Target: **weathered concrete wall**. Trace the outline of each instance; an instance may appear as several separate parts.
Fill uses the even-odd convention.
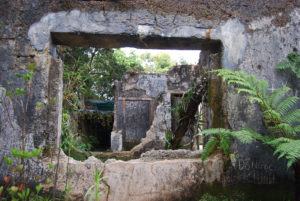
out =
[[[141,0],[134,4],[131,10],[122,4],[111,3],[108,10],[104,5],[74,1],[48,0],[15,1],[3,0],[0,7],[0,24],[4,26],[0,31],[0,84],[7,89],[10,76],[24,71],[28,63],[36,63],[32,98],[30,100],[29,111],[26,115],[28,120],[26,127],[28,134],[34,140],[29,140],[29,144],[39,147],[45,145],[52,147],[56,144],[55,140],[59,136],[61,99],[59,92],[62,86],[59,80],[59,62],[55,58],[55,47],[52,42],[59,44],[79,45],[105,47],[117,47],[125,45],[147,48],[155,47],[160,48],[202,49],[215,53],[220,50],[221,42],[223,47],[222,68],[239,69],[256,75],[267,80],[273,88],[280,87],[283,83],[294,88],[293,93],[299,96],[299,81],[276,70],[276,64],[295,48],[300,47],[299,32],[300,14],[299,1],[292,0],[266,1],[257,0],[247,2],[238,0],[193,2],[190,12],[185,3],[189,1],[155,1],[143,4]],[[235,143],[231,150],[237,155],[237,162],[229,168],[227,179],[228,183],[279,183],[282,178],[288,176],[288,181],[293,174],[292,170],[286,171],[285,164],[278,161],[272,156],[272,151],[255,144],[246,146]],[[231,128],[238,129],[247,124],[259,131],[264,131],[260,113],[257,107],[249,104],[244,97],[238,96],[230,90],[225,98],[226,103],[228,123]],[[21,142],[16,142],[4,147],[10,136],[18,136],[16,131],[4,127],[9,127],[7,118],[1,113],[1,137],[4,138],[0,143],[4,149],[1,149],[1,155]],[[20,110],[15,110],[12,121],[20,125]],[[34,106],[38,102],[45,103],[45,107],[39,110]],[[13,80],[12,87],[22,87],[22,83]],[[55,97],[58,101],[50,102]],[[54,82],[53,74],[58,82]],[[10,135],[2,134],[9,131]],[[162,6],[166,2],[170,5]]]
[[[72,188],[70,194],[74,200],[82,200],[89,187],[94,184],[93,175],[96,167],[99,171],[103,170],[104,183],[102,183],[104,193],[99,200],[112,201],[125,201],[129,200],[136,201],[152,200],[150,201],[162,200],[167,201],[194,200],[194,194],[201,190],[201,184],[209,184],[221,182],[223,174],[224,163],[221,153],[211,157],[203,164],[199,158],[188,157],[184,159],[163,160],[154,158],[148,159],[151,154],[147,157],[147,152],[144,157],[138,160],[122,161],[111,159],[103,163],[92,156],[84,162],[76,161],[69,157],[69,165],[67,168],[67,162],[68,158],[63,154],[61,155],[58,176],[57,190],[61,191],[65,190],[66,175],[69,174],[68,181]],[[56,162],[47,159],[42,162],[46,168],[51,161],[56,166]],[[46,189],[54,185],[45,185]],[[158,158],[163,154],[157,153]]]

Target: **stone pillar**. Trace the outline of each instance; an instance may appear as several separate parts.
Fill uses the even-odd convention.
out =
[[[47,120],[47,127],[46,131],[47,133],[46,148],[49,150],[55,149],[59,148],[60,144],[61,136],[62,109],[63,83],[62,77],[63,75],[63,70],[62,61],[58,59],[56,59],[50,56],[49,73],[48,96]]]
[[[113,131],[111,134],[111,149],[113,152],[118,151],[122,151],[122,131],[116,132]]]

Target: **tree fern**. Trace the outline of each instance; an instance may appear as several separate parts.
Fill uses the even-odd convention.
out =
[[[285,157],[288,161],[288,167],[290,167],[295,161],[300,160],[300,139],[298,139],[296,134],[300,132],[300,120],[300,109],[293,110],[294,106],[299,100],[299,98],[294,96],[285,98],[287,94],[292,90],[288,87],[284,87],[277,89],[268,95],[268,83],[264,80],[258,80],[255,76],[246,74],[238,71],[233,71],[225,69],[217,69],[219,70],[210,71],[217,73],[217,75],[222,77],[225,82],[229,85],[231,84],[235,86],[237,93],[243,93],[249,95],[249,102],[256,102],[260,104],[263,115],[263,119],[266,126],[273,135],[269,137],[264,136],[247,127],[242,129],[243,130],[235,131],[221,128],[204,130],[203,134],[206,136],[212,136],[209,145],[204,147],[205,157],[201,158],[205,160],[208,155],[215,149],[222,150],[227,156],[229,152],[230,142],[230,138],[235,138],[243,143],[248,144],[256,140],[273,147],[275,149],[274,154],[279,154],[278,158]]]

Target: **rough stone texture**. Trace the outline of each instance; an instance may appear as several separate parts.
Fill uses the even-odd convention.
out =
[[[4,156],[12,158],[15,164],[19,163],[11,154],[10,150],[16,148],[20,150],[22,146],[21,133],[22,133],[21,128],[18,124],[16,116],[14,112],[14,107],[12,102],[10,98],[6,96],[6,90],[0,86],[0,143],[0,159],[1,170],[0,173],[0,183],[3,183],[3,177],[12,174],[11,167],[7,166],[3,161]],[[25,162],[24,171],[24,176],[30,181],[33,175],[40,174],[41,178],[43,169],[39,163],[36,164],[33,160],[30,159]],[[24,141],[26,150],[31,151],[34,149],[33,138],[32,134],[28,133],[27,134]]]
[[[167,79],[166,75],[161,74],[157,74],[133,73],[129,73],[125,75],[124,76],[119,83],[120,84],[119,91],[115,92],[117,93],[119,97],[131,97],[150,98],[157,98],[160,94],[160,93],[164,91],[168,88],[167,87],[166,83]]]
[[[0,121],[0,142],[4,142],[5,143],[0,143],[0,159],[1,161],[3,156],[11,156],[10,151],[10,149],[15,148],[21,148],[21,129],[17,123],[13,108],[12,101],[7,97],[6,96],[6,91],[4,88],[0,87]],[[0,174],[1,178],[3,178],[2,176],[6,175],[8,171],[8,167],[5,165],[1,168]]]
[[[155,115],[152,124],[150,128],[147,132],[146,134],[146,138],[155,140],[156,141],[160,143],[156,144],[161,148],[165,148],[165,133],[167,130],[171,130],[171,113],[170,109],[171,103],[171,99],[170,94],[166,94],[165,96],[164,94],[164,100],[157,107],[155,111]]]
[[[265,18],[254,21],[249,25],[253,33],[247,35],[247,48],[244,55],[244,59],[237,69],[256,75],[259,79],[266,79],[269,83],[270,91],[283,86],[287,86],[293,89],[292,95],[299,96],[300,80],[290,73],[276,70],[276,65],[285,58],[288,53],[292,52],[294,48],[300,48],[299,32],[300,30],[300,10],[296,9],[290,14],[291,22],[282,27],[277,27],[269,23],[273,18]],[[289,180],[293,181],[293,176],[294,172],[292,168],[286,171],[286,162],[283,160],[278,160],[274,157],[268,157],[272,155],[272,150],[256,143],[246,146],[242,145],[237,141],[232,147],[233,152],[237,157],[236,165],[229,168],[227,179],[228,183],[254,183],[265,184],[286,182]],[[235,129],[239,129],[244,126],[248,126],[262,133],[267,133],[263,124],[261,113],[257,104],[250,104],[245,96],[237,95],[231,87],[228,93],[225,103],[228,113],[228,122],[231,128]]]
[[[180,200],[187,200],[191,199],[195,192],[200,191],[202,183],[210,184],[221,181],[224,165],[222,155],[218,154],[211,157],[204,163],[199,159],[156,160],[149,162],[145,162],[142,160],[132,160],[127,162],[114,160],[109,160],[104,163],[93,157],[89,157],[86,161],[82,162],[76,161],[71,158],[68,159],[64,154],[61,154],[58,175],[57,190],[62,191],[65,189],[66,174],[69,175],[68,180],[72,188],[70,194],[74,200],[82,200],[89,186],[94,185],[93,176],[95,168],[103,171],[104,182],[102,185],[109,189],[109,193],[104,191],[101,200],[114,201],[125,201],[130,200],[134,201],[157,200],[171,201]],[[46,166],[51,161],[46,160],[42,163]],[[47,189],[54,185],[53,184],[43,186]],[[67,165],[69,161],[68,170],[67,174]],[[56,163],[53,165],[55,170]]]
[[[198,150],[199,151],[195,151],[180,149],[176,150],[154,150],[148,151],[142,154],[141,156],[141,160],[149,160],[168,159],[176,159],[193,158],[201,158],[201,155],[202,151]]]
[[[68,157],[61,151],[59,159],[59,162],[56,186],[57,190],[62,192],[65,191],[66,185],[66,179],[68,176],[68,182],[72,189],[70,194],[74,200],[83,200],[85,194],[90,186],[94,184],[94,173],[96,167],[100,172],[104,167],[104,163],[92,156],[87,159],[87,160],[83,162],[77,161],[72,158]],[[46,158],[42,162],[46,170],[48,170],[47,174],[49,178],[54,182],[55,174],[57,167],[56,156],[55,159]],[[53,183],[47,185],[45,184],[43,185],[44,189],[49,191],[51,187],[55,184]],[[49,171],[48,167],[49,162],[53,164],[53,168]]]

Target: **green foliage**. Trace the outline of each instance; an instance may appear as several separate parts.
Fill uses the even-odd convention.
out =
[[[79,137],[77,133],[73,133],[71,126],[70,119],[70,115],[67,113],[63,113],[62,124],[62,140],[61,147],[66,154],[69,155],[71,154],[71,151],[88,151],[90,150],[92,146],[90,143],[86,142],[82,142],[76,139]]]
[[[3,177],[6,186],[0,186],[0,200],[7,201],[5,200],[26,201],[38,201],[51,200],[44,195],[44,196],[39,195],[42,189],[42,185],[40,183],[35,187],[36,191],[31,191],[29,187],[26,186],[26,184],[21,182],[18,178],[23,172],[25,168],[23,164],[27,161],[31,159],[32,160],[35,158],[40,156],[42,149],[34,149],[33,151],[29,151],[21,149],[21,150],[15,148],[10,150],[12,157],[4,157],[4,161],[9,167],[10,172],[11,170],[11,175]]]
[[[26,159],[38,157],[40,156],[42,150],[40,149],[35,149],[31,152],[26,150],[19,150],[16,148],[10,150],[12,155],[16,158],[21,159],[23,158]]]
[[[94,181],[95,183],[91,186],[90,186],[85,195],[85,199],[89,197],[89,201],[93,201],[95,199],[97,201],[99,200],[101,195],[102,195],[101,188],[103,188],[101,183],[104,178],[103,176],[102,178],[103,168],[100,172],[96,167],[95,170],[94,177]]]
[[[254,101],[259,103],[261,107],[263,113],[264,121],[268,129],[272,131],[272,133],[282,136],[292,136],[296,133],[293,124],[299,123],[300,113],[300,109],[292,110],[296,103],[298,102],[299,98],[295,96],[284,98],[291,89],[287,87],[283,87],[275,90],[275,91],[268,95],[268,83],[264,80],[257,80],[257,78],[252,75],[249,75],[238,71],[234,71],[223,69],[212,71],[217,72],[219,76],[222,76],[223,80],[227,82],[227,84],[235,84],[238,93],[244,93],[249,95],[249,101],[252,102]]]
[[[275,150],[273,155],[278,154],[278,158],[282,158],[283,157],[287,159],[288,160],[287,167],[289,168],[295,162],[300,159],[300,139],[295,139],[280,137],[281,138],[276,138],[267,142],[266,144],[267,144],[274,148]]]
[[[256,140],[273,147],[275,149],[274,154],[279,154],[279,158],[284,157],[288,160],[287,168],[289,167],[296,161],[300,159],[300,142],[299,137],[297,134],[300,130],[300,109],[293,109],[299,100],[299,98],[295,96],[285,98],[287,94],[291,89],[287,87],[280,88],[269,94],[268,93],[268,83],[264,80],[258,80],[255,76],[246,74],[238,71],[234,71],[223,69],[211,71],[216,73],[220,76],[229,84],[234,84],[238,93],[246,93],[250,102],[256,102],[260,104],[263,115],[264,123],[273,136],[269,137],[265,137],[249,128],[244,128],[239,131],[233,131],[226,129],[211,129],[204,131],[204,135],[212,135],[219,141],[214,145],[221,144],[222,136],[228,135],[237,139],[246,144]],[[228,143],[227,139],[223,146],[220,146],[221,150],[226,154],[228,154],[227,149]],[[210,147],[204,147],[204,153],[209,152],[213,149]]]
[[[140,55],[140,57],[144,66],[145,71],[151,73],[165,73],[169,70],[174,66],[176,65],[176,62],[172,60],[169,54],[165,53],[160,54],[156,55],[151,55],[151,53],[147,53]],[[186,63],[186,61],[182,59],[181,63]]]
[[[248,144],[252,142],[256,139],[260,137],[260,134],[257,133],[251,129],[247,127],[239,131],[234,131],[227,129],[220,128],[216,128],[204,130],[201,134],[209,138],[208,142],[205,144],[202,155],[202,161],[205,161],[207,157],[215,151],[218,150],[222,151],[226,156],[229,156],[230,151],[231,139],[235,138],[239,140],[243,143]]]
[[[204,193],[199,201],[238,201],[247,200],[245,194],[241,192],[233,192],[233,195],[232,193],[228,194],[224,193]]]
[[[231,199],[225,196],[218,196],[207,193],[203,194],[203,195],[199,201],[231,201]]]
[[[171,149],[172,144],[171,143],[174,137],[174,135],[171,131],[167,130],[166,132],[165,130],[165,137],[166,145],[166,149]]]
[[[298,53],[294,52],[287,54],[287,60],[285,60],[279,63],[277,67],[280,70],[285,70],[289,69],[290,70],[299,78],[300,78],[300,55]]]
[[[64,112],[72,115],[77,112],[85,111],[85,101],[89,99],[106,100],[112,100],[114,97],[114,89],[113,91],[114,82],[122,77],[127,72],[142,71],[141,61],[134,52],[131,52],[129,56],[119,49],[91,48],[63,48],[61,46],[58,52],[63,61],[64,65],[63,82],[64,82],[63,97],[63,108]],[[70,120],[64,120],[62,126],[62,148],[68,155],[72,154],[74,157],[81,156],[78,151],[86,151],[90,150],[95,140],[81,134],[71,126]],[[112,115],[111,118],[104,118],[103,125],[108,125],[112,120]],[[71,120],[76,124],[75,118]]]
[[[202,161],[205,161],[208,156],[216,150],[218,143],[219,143],[217,138],[213,136],[211,137],[210,137],[208,141],[205,145],[202,153]]]
[[[186,110],[186,109],[188,105],[192,99],[196,89],[197,88],[193,87],[190,89],[184,94],[183,95],[179,103],[176,108],[171,107],[171,111],[174,111],[176,116],[180,119],[183,118],[183,115]]]
[[[97,113],[86,111],[88,112],[84,112],[80,113],[80,118],[96,122],[102,126],[103,128],[112,129],[113,119],[113,112],[106,113],[106,114],[101,113]]]
[[[84,100],[91,99],[112,100],[114,96],[113,89],[114,81],[119,79],[127,72],[132,72],[138,70],[142,70],[141,62],[133,51],[127,58],[126,54],[119,49],[108,49],[102,48],[98,49],[92,48],[72,48],[62,49],[59,53],[64,63],[64,71],[63,75],[64,89],[64,93],[63,104],[64,108],[70,111],[83,110],[84,108]]]

